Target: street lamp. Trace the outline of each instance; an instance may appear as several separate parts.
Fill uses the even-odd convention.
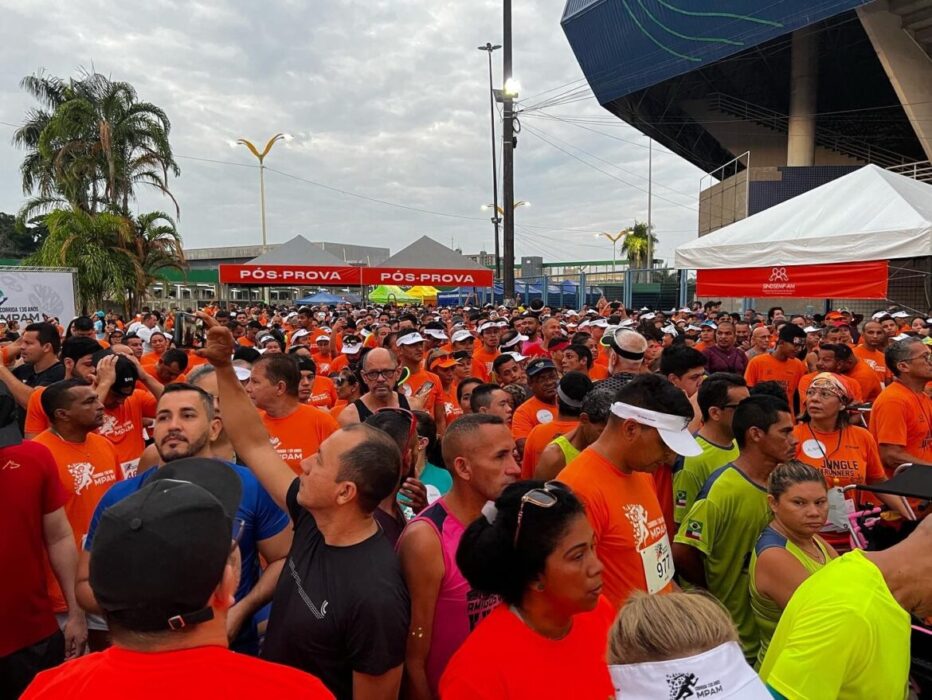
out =
[[[481,209],[484,211],[492,209],[497,212],[499,216],[504,216],[504,209],[500,206],[494,203],[490,204],[482,205]],[[517,202],[513,205],[513,211],[521,206],[529,207],[532,204],[528,201],[521,200]]]
[[[490,106],[491,140],[493,188],[493,211],[498,211],[498,194],[495,127],[495,98],[493,86],[492,63],[492,53],[502,46],[488,43],[486,45],[477,47],[477,50],[488,52],[489,76]],[[499,226],[501,219],[497,214],[491,218],[494,228],[495,278],[501,278],[501,266],[499,242]]]
[[[238,139],[237,144],[245,145],[259,161],[260,191],[260,213],[261,225],[262,247],[264,253],[267,248],[267,241],[265,203],[264,172],[264,159],[271,149],[274,144],[280,140],[286,140],[289,138],[285,134],[279,133],[273,136],[267,143],[261,153],[249,140],[242,138]]]
[[[613,245],[613,250],[612,269],[613,279],[616,272],[616,263],[617,255],[616,251],[618,242],[630,232],[627,228],[615,234],[611,234],[604,232],[594,234],[595,239],[596,238],[604,237],[611,241]]]

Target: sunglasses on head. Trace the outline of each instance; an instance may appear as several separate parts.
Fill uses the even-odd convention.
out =
[[[558,502],[558,498],[554,493],[559,491],[568,492],[569,488],[564,484],[558,481],[551,480],[545,483],[542,488],[531,489],[522,496],[517,518],[516,528],[513,542],[513,546],[516,550],[521,530],[525,505],[529,503],[540,508],[548,509],[552,507]]]

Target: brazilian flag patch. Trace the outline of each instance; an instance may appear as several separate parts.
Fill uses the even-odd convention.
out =
[[[685,536],[687,539],[701,540],[703,527],[702,523],[691,519],[687,524]]]

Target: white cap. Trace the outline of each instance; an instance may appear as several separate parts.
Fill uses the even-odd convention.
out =
[[[300,338],[310,335],[309,331],[303,328],[302,328],[295,331],[291,334],[290,339],[292,343],[293,343]]]
[[[669,335],[678,336],[679,332],[676,327],[672,324],[668,324],[661,329],[662,333]]]
[[[508,328],[509,325],[507,321],[503,320],[500,320],[495,323],[496,327],[503,328]]]
[[[821,332],[822,328],[815,326],[809,326],[803,329],[805,333],[812,333]]]
[[[892,319],[893,318],[908,318],[909,314],[907,312],[900,310],[902,311],[897,311],[891,314]]]
[[[623,419],[630,419],[657,430],[665,444],[677,454],[688,457],[698,456],[702,454],[702,449],[688,430],[690,419],[682,416],[662,413],[620,402],[614,402],[611,407],[612,414]]]
[[[512,357],[515,362],[519,363],[528,359],[529,358],[523,355],[518,352],[507,352],[506,354]]]
[[[872,320],[877,320],[885,316],[891,315],[886,311],[879,311],[874,313],[871,317]]]
[[[693,324],[689,324],[686,328],[687,331],[696,331],[698,332],[702,330],[702,328]]]
[[[421,334],[415,331],[416,332],[411,332],[399,337],[396,341],[398,345],[411,345],[424,342],[426,341]]]
[[[618,326],[620,328],[628,328],[632,327],[636,325],[635,321],[631,319],[622,320]],[[608,328],[608,326],[605,327]]]
[[[640,316],[640,319],[645,320],[651,320],[655,318],[656,314],[652,312],[650,312]]]
[[[486,321],[479,325],[478,332],[481,333],[489,329],[494,329],[499,327],[497,323],[493,321]]]
[[[474,338],[470,331],[464,329],[456,331],[452,334],[451,340],[453,343],[457,343],[462,342],[468,340],[473,340]]]
[[[577,329],[580,330],[590,327],[591,323],[589,320],[584,320],[578,324]]]
[[[251,371],[249,368],[240,366],[234,366],[234,370],[236,377],[239,381],[245,381],[251,378]]]
[[[574,310],[568,310],[563,313],[567,316],[572,316],[577,317],[580,315]]]
[[[509,348],[514,346],[522,342],[526,342],[529,338],[525,335],[519,333],[513,338],[506,342],[501,344],[501,348]]]
[[[353,355],[358,354],[362,348],[362,343],[344,343],[342,346],[342,354]]]
[[[900,333],[892,338],[893,341],[900,341],[914,337],[904,333]]]
[[[315,342],[318,343],[329,343],[331,339],[327,333],[322,333],[316,337]]]
[[[589,323],[590,326],[604,328],[608,328],[609,324],[608,320],[603,318],[598,319]]]
[[[439,329],[429,328],[431,329],[425,329],[424,333],[429,336],[435,339],[443,341],[447,341],[448,339],[446,334],[443,330]]]

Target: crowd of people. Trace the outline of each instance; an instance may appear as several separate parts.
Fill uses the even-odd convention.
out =
[[[204,333],[179,333],[180,315],[147,308],[130,321],[111,313],[0,328],[0,563],[0,697],[246,697],[283,691],[296,698],[447,700],[529,698],[787,698],[907,698],[910,669],[910,629],[932,619],[932,525],[919,504],[898,496],[860,494],[854,487],[881,484],[902,469],[932,467],[932,318],[884,308],[865,320],[844,310],[813,315],[726,313],[716,301],[675,310],[632,309],[604,300],[578,310],[529,305],[439,308],[419,306],[209,307],[197,312]],[[877,524],[894,544],[882,550],[852,550],[845,517],[861,498],[884,509]]]

